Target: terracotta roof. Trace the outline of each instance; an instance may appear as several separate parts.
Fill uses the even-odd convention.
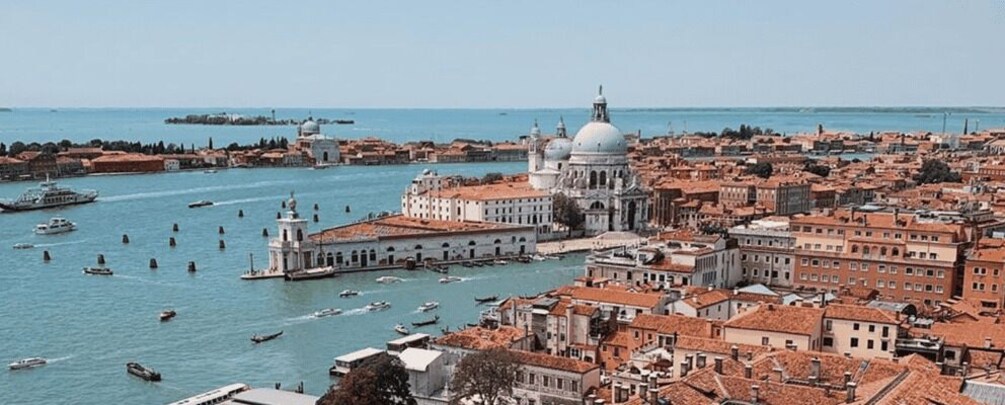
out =
[[[629,327],[645,330],[650,330],[665,335],[671,335],[675,333],[682,336],[712,337],[713,326],[720,322],[700,318],[690,317],[679,315],[664,315],[640,314],[635,317]]]
[[[513,344],[525,336],[525,332],[519,328],[507,326],[501,326],[496,329],[491,329],[479,327],[472,327],[457,331],[435,339],[433,343],[438,345],[454,347],[473,350],[485,350],[497,348],[503,348],[508,349],[512,348]]]
[[[857,321],[888,324],[898,324],[897,314],[892,312],[880,309],[854,305],[832,304],[825,307],[824,317],[828,318]]]
[[[327,229],[310,235],[310,239],[315,241],[322,240],[327,242],[331,241],[390,238],[425,234],[478,232],[522,228],[518,226],[498,223],[462,221],[445,221],[407,217],[400,215],[394,215],[381,218]]]
[[[108,154],[92,159],[92,163],[105,162],[139,162],[162,161],[165,159],[159,156],[154,156],[132,153],[126,154],[112,155]]]
[[[429,197],[436,198],[451,199],[474,200],[480,201],[493,200],[518,199],[539,198],[550,198],[550,193],[540,190],[533,189],[529,183],[525,181],[516,181],[483,185],[458,187],[429,192]]]
[[[735,344],[718,339],[681,335],[677,340],[674,347],[678,349],[690,350],[727,356],[731,354],[731,347],[737,346],[740,356],[746,356],[747,352],[755,356],[759,356],[772,351],[771,347],[743,344]]]
[[[823,313],[823,309],[769,304],[763,304],[738,315],[723,325],[728,328],[748,329],[805,335],[811,335],[819,330]]]
[[[599,369],[599,365],[582,361],[572,358],[555,356],[542,353],[537,353],[515,350],[510,352],[515,354],[518,362],[526,365],[571,372],[582,374],[586,373],[592,370]]]
[[[570,294],[574,301],[582,301],[613,304],[642,308],[654,308],[659,304],[662,299],[662,295],[658,293],[643,293],[633,292],[611,288],[569,287],[566,291]]]

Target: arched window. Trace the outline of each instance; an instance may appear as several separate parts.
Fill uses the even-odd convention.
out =
[[[359,256],[357,251],[355,250],[354,249],[351,253],[351,262],[355,263],[359,261]]]
[[[472,240],[470,241],[469,241],[468,245],[471,246],[475,246],[476,244],[476,242]]]
[[[595,171],[591,171],[589,177],[589,188],[595,188],[597,185],[597,172]]]
[[[496,244],[500,244],[501,242],[501,240],[499,239],[497,239],[492,243]]]
[[[891,251],[892,255],[896,257],[897,256],[899,256],[899,249],[897,247],[893,247]]]
[[[343,262],[343,256],[341,252],[337,252],[335,258],[337,264],[341,265]]]
[[[284,229],[282,232],[282,241],[288,241],[288,234],[287,230]]]
[[[372,262],[376,262],[376,253],[375,249],[371,249],[369,252],[369,260]]]
[[[520,237],[519,240],[521,242],[525,242],[526,240],[526,238],[524,237]]]
[[[417,245],[413,248],[416,250],[421,250],[423,249],[422,245]]]
[[[887,248],[885,247],[881,247],[880,251],[880,255],[883,256],[885,256],[887,253]]]
[[[449,243],[445,242],[440,246],[443,248],[449,248]]]
[[[298,229],[297,232],[297,240],[298,242],[302,242],[303,240],[303,233],[302,229]]]
[[[858,253],[859,248],[858,245],[852,245],[851,248],[851,253]]]
[[[392,246],[387,248],[387,252],[394,252],[395,250],[396,249]]]
[[[607,183],[607,172],[605,171],[601,171],[599,175],[599,185],[604,187]]]
[[[866,255],[870,254],[870,247],[868,246],[863,246],[863,254],[867,254]]]

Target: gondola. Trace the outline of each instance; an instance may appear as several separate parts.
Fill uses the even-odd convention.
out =
[[[493,302],[498,300],[498,295],[491,295],[493,296],[483,297],[475,297],[474,299],[477,303],[481,304],[482,303],[486,303]]]
[[[438,314],[437,316],[435,316],[431,319],[423,321],[416,322],[412,322],[411,324],[416,327],[420,327],[424,326],[431,325],[438,323],[439,318]]]
[[[284,331],[280,331],[274,334],[266,335],[253,335],[251,338],[252,342],[256,343],[260,343],[275,339],[282,335]]]

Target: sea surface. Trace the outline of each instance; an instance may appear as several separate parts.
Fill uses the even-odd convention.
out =
[[[464,278],[461,283],[438,284],[440,274],[427,271],[388,271],[345,275],[337,278],[293,283],[280,280],[244,281],[238,277],[250,267],[249,253],[259,269],[266,266],[267,241],[261,234],[264,227],[276,236],[275,216],[292,190],[305,216],[313,214],[313,204],[319,204],[320,223],[310,223],[312,230],[356,220],[371,212],[398,210],[401,192],[420,171],[428,167],[443,173],[479,176],[489,172],[516,172],[525,168],[525,163],[490,163],[303,169],[231,169],[212,174],[189,172],[60,179],[60,184],[77,189],[97,189],[101,194],[97,203],[53,210],[0,214],[0,360],[4,364],[26,357],[46,357],[52,362],[44,367],[14,372],[0,369],[0,404],[163,404],[234,382],[269,388],[277,382],[291,388],[302,380],[308,393],[321,396],[331,382],[327,373],[334,357],[368,346],[380,347],[397,336],[393,325],[441,316],[441,324],[412,330],[438,335],[442,326],[454,328],[476,320],[482,307],[474,305],[474,296],[530,294],[565,284],[582,272],[583,255],[571,255],[561,260],[478,268],[451,267],[450,274]],[[77,223],[79,230],[62,235],[40,236],[32,234],[33,226],[59,215]],[[162,372],[164,381],[152,384],[126,374],[125,363],[134,360]],[[95,264],[97,254],[103,254],[116,275],[109,277],[83,275],[81,267]],[[0,198],[13,198],[32,183],[0,183]],[[279,339],[257,345],[250,343],[250,335],[285,331]],[[311,312],[330,307],[344,309],[344,315],[319,319],[310,318]],[[368,314],[361,310],[368,302],[389,300],[392,309]],[[158,322],[158,313],[168,307],[177,310],[178,316],[170,322]],[[404,278],[400,284],[380,285],[373,280],[384,274]],[[442,304],[435,312],[417,313],[420,303],[436,300]],[[215,206],[189,210],[187,203],[204,199],[215,201]],[[362,296],[340,299],[337,294],[344,289],[361,289]],[[13,250],[14,243],[33,243],[35,249]],[[186,272],[189,260],[197,262],[197,273]],[[43,250],[51,252],[52,262],[42,263]],[[149,259],[157,258],[159,269],[148,269]],[[177,248],[168,247],[169,237],[177,238]],[[220,238],[226,241],[226,250],[217,249]],[[129,236],[130,244],[121,244],[123,233]],[[181,230],[171,232],[175,222]]]
[[[612,122],[625,132],[640,131],[646,137],[666,134],[671,128],[674,132],[719,131],[726,127],[737,128],[742,124],[772,129],[779,133],[791,134],[816,131],[818,123],[828,130],[843,130],[866,134],[872,131],[942,131],[944,116],[947,131],[962,132],[965,120],[969,121],[968,129],[1005,127],[1005,108],[914,107],[894,108],[648,108],[620,109],[613,103],[611,112]],[[0,112],[0,143],[57,141],[64,139],[82,143],[94,139],[173,143],[203,147],[211,137],[216,147],[222,147],[232,142],[246,144],[277,136],[296,137],[296,128],[292,126],[213,126],[164,124],[164,119],[194,114],[230,113],[248,116],[271,115],[271,109],[239,108],[153,108],[135,109],[15,108],[9,112]],[[353,139],[374,136],[400,143],[419,140],[446,142],[459,138],[499,141],[514,140],[528,132],[536,119],[544,132],[551,133],[560,118],[564,118],[570,136],[589,119],[590,112],[587,106],[575,109],[275,109],[277,119],[303,119],[309,116],[333,119],[350,119],[356,122],[351,125],[326,125],[321,128],[326,135]]]

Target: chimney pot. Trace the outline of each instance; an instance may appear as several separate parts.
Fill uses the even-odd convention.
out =
[[[755,385],[757,384],[751,386],[752,396],[751,401],[752,399],[752,403],[757,404],[759,401],[759,385]]]
[[[821,370],[821,362],[819,358],[818,357],[814,357],[811,361],[811,377],[818,378],[819,378]]]
[[[648,384],[644,382],[639,384],[638,392],[640,397],[643,401],[647,401],[648,399]]]
[[[855,400],[855,396],[856,396],[855,392],[857,384],[854,382],[850,382],[847,384],[846,391],[846,403],[853,403]]]
[[[737,361],[738,361],[739,354],[739,350],[738,346],[734,345],[732,345],[730,349],[730,352],[732,360]]]
[[[705,367],[706,365],[706,355],[702,353],[699,352],[697,355],[697,367],[695,368],[701,369]]]
[[[656,405],[658,404],[659,396],[659,390],[656,388],[650,388],[649,391],[649,396],[650,404],[652,405]]]
[[[714,359],[714,368],[716,373],[718,374],[722,374],[723,372],[723,358],[718,356],[717,355]]]
[[[752,379],[752,373],[753,369],[752,365],[748,364],[747,363],[744,367],[744,377],[748,379]]]
[[[846,371],[843,376],[844,380],[844,385],[847,387],[850,382],[851,382],[852,374],[850,371]]]
[[[781,367],[776,367],[772,369],[775,374],[779,383],[784,383],[784,371]]]

